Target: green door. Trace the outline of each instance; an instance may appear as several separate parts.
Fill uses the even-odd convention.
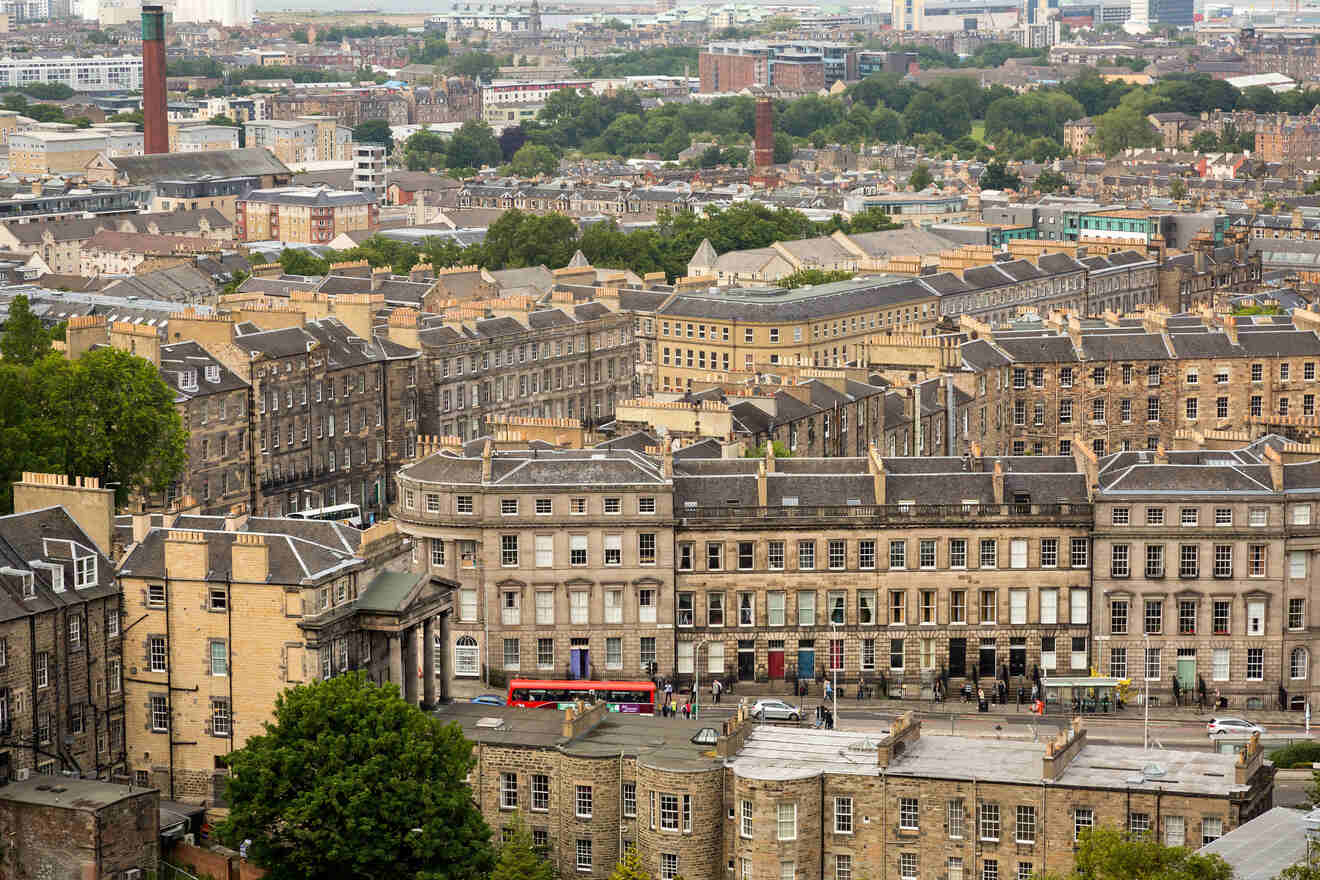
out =
[[[1194,693],[1196,685],[1196,662],[1195,657],[1179,657],[1177,660],[1177,674],[1180,687],[1185,692],[1190,692]]]

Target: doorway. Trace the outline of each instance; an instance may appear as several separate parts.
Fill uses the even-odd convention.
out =
[[[1177,659],[1177,673],[1178,683],[1182,692],[1195,694],[1196,682],[1196,666],[1195,649],[1179,648]]]
[[[755,679],[755,640],[738,640],[738,681],[749,681]]]
[[[982,639],[979,646],[979,658],[978,671],[981,678],[995,678],[997,674],[996,665],[996,652],[995,639]]]
[[[1010,643],[1009,673],[1014,676],[1022,676],[1026,674],[1026,639],[1022,637],[1012,637]]]
[[[773,680],[782,680],[785,676],[785,652],[783,640],[770,640],[768,647],[768,677]]]
[[[570,653],[569,676],[570,680],[583,680],[589,678],[591,672],[588,640],[584,638],[573,638],[571,642]]]
[[[949,652],[948,673],[950,677],[966,677],[966,638],[951,638],[949,644]]]
[[[809,680],[814,678],[814,640],[799,640],[797,667],[797,678]]]

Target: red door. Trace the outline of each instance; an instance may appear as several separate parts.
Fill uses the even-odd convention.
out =
[[[784,679],[785,657],[784,649],[780,649],[771,649],[768,653],[768,674],[771,679]]]

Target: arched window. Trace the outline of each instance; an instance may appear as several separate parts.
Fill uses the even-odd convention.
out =
[[[1290,657],[1290,678],[1295,679],[1306,679],[1308,670],[1308,657],[1307,650],[1303,647],[1295,647],[1292,651]]]
[[[480,673],[480,664],[478,643],[473,637],[464,635],[458,638],[455,644],[455,675],[462,677],[477,677]]]

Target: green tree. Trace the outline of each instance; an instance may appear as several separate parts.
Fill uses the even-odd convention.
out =
[[[499,164],[503,158],[498,141],[489,125],[482,120],[467,120],[454,134],[448,142],[445,153],[447,167],[452,169],[463,168],[478,168]]]
[[[450,73],[475,79],[482,78],[488,79],[498,72],[500,64],[496,57],[486,52],[476,51],[453,56],[449,66]]]
[[[1181,178],[1175,177],[1170,179],[1169,188],[1169,197],[1176,201],[1186,198],[1188,191],[1187,183]]]
[[[438,133],[423,129],[416,132],[405,141],[403,147],[404,161],[409,170],[424,171],[447,166],[448,147],[446,139]]]
[[[1107,156],[1113,156],[1127,149],[1158,146],[1162,140],[1158,131],[1151,125],[1142,109],[1131,105],[1125,106],[1121,105],[1096,118],[1096,130],[1093,140],[1097,148]]]
[[[503,213],[489,228],[482,244],[482,265],[492,269],[517,268],[540,265],[558,268],[566,265],[576,248],[576,227],[572,220],[562,214],[532,215],[515,209]]]
[[[464,778],[473,764],[472,747],[456,724],[445,725],[402,699],[395,684],[376,685],[360,672],[285,690],[275,703],[274,722],[228,757],[230,815],[217,830],[221,840],[235,847],[249,840],[248,857],[269,871],[270,880],[337,880],[341,878],[410,878],[414,880],[476,880],[487,877],[494,865],[489,829],[475,805]]]
[[[1218,855],[1202,856],[1187,848],[1164,845],[1149,835],[1131,837],[1114,828],[1098,827],[1082,833],[1075,859],[1074,880],[1232,880],[1232,868]]]
[[[494,869],[487,880],[556,880],[556,873],[552,864],[536,850],[530,830],[519,814],[515,814],[511,823],[504,827],[511,832],[509,837],[499,845]]]
[[[995,160],[988,164],[980,177],[979,184],[982,189],[1004,190],[1009,189],[1015,190],[1021,188],[1021,179],[1019,175],[1008,172],[1005,162],[1001,160]]]
[[[285,274],[307,276],[318,276],[327,274],[329,270],[329,261],[318,257],[314,254],[301,248],[286,248],[280,253],[279,260]]]
[[[851,279],[856,274],[848,270],[826,270],[811,268],[797,270],[779,281],[780,286],[790,289]]]
[[[774,137],[773,160],[774,164],[786,164],[791,161],[794,153],[794,145],[792,137],[783,132],[776,132]]]
[[[787,458],[792,457],[792,452],[786,445],[779,441],[772,441],[773,449],[775,458]],[[745,449],[743,457],[753,459],[759,458],[764,459],[766,454],[765,444],[763,443],[756,447]]]
[[[514,155],[510,165],[511,172],[521,177],[534,177],[540,175],[553,175],[558,169],[558,160],[553,151],[548,147],[535,144],[525,144]]]
[[[352,137],[354,142],[368,144],[380,144],[385,146],[387,155],[392,154],[394,147],[392,135],[388,121],[383,119],[370,119],[362,122],[352,129]]]
[[[0,355],[5,362],[24,365],[31,365],[51,351],[51,339],[38,317],[31,311],[29,297],[18,293],[10,303],[8,320],[3,324],[3,332],[0,336]]]
[[[933,183],[933,177],[930,172],[929,167],[923,163],[919,163],[915,168],[908,180],[908,184],[916,191],[920,191],[925,189]]]
[[[646,869],[635,846],[629,846],[611,874],[609,880],[652,880],[652,876]]]
[[[851,219],[846,223],[846,232],[854,234],[903,228],[902,224],[894,222],[888,214],[879,208],[868,208],[853,215]]]
[[[1053,193],[1066,188],[1068,186],[1066,178],[1059,172],[1047,168],[1043,170],[1037,178],[1035,184],[1036,189],[1043,193]]]
[[[1211,130],[1202,130],[1194,135],[1190,142],[1191,149],[1198,152],[1214,152],[1218,151],[1220,144],[1220,136]]]
[[[1278,874],[1274,880],[1320,880],[1320,866],[1303,862],[1289,867]]]

